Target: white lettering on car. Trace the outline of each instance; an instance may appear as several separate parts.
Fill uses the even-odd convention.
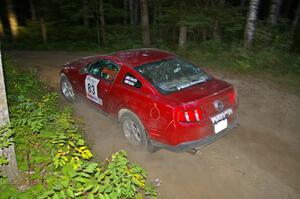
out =
[[[228,109],[223,112],[213,117],[211,117],[211,120],[214,124],[226,118],[232,114],[233,114],[233,113],[232,109]]]
[[[123,82],[126,84],[131,85],[129,86],[134,86],[135,84],[138,80],[134,78],[127,75],[124,80]]]

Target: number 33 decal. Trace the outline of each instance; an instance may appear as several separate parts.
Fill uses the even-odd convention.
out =
[[[98,96],[98,92],[96,91],[98,91],[97,87],[99,82],[99,80],[93,77],[88,75],[85,80],[85,84],[86,96],[87,98],[101,105],[103,105],[103,101]]]

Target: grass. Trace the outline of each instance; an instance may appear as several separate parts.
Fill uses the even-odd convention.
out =
[[[287,52],[279,49],[265,48],[259,48],[248,51],[235,45],[223,45],[217,42],[207,42],[195,48],[191,48],[186,52],[178,52],[183,56],[191,60],[195,63],[210,69],[224,73],[227,73],[264,79],[270,80],[287,89],[300,94],[300,59],[299,54]]]

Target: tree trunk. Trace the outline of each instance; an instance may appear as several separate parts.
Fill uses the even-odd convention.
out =
[[[249,7],[248,15],[245,28],[244,37],[244,48],[247,49],[251,49],[253,45],[254,36],[256,27],[257,13],[259,4],[259,0],[250,0]]]
[[[1,52],[1,48],[0,51],[0,126],[2,126],[9,122],[9,116],[7,103],[6,94],[4,77],[2,63]]]
[[[0,167],[0,169],[3,173],[4,175],[8,177],[9,182],[12,184],[17,184],[21,182],[21,177],[19,173],[15,152],[14,145],[13,143],[11,146],[5,149],[0,149],[0,155],[4,155],[7,158],[9,162],[8,164]],[[1,48],[0,51],[0,126],[2,126],[9,122],[9,116],[7,103],[5,87],[3,69],[2,65],[1,52]]]
[[[47,27],[45,21],[43,17],[41,17],[40,20],[41,27],[42,37],[44,42],[47,42]]]
[[[282,0],[272,0],[271,3],[269,14],[269,23],[273,26],[277,24],[278,18],[280,13],[280,9],[282,2]]]
[[[154,0],[152,1],[153,5],[153,24],[155,27],[156,32],[158,36],[158,40],[161,41],[162,41],[162,32],[159,21],[159,18],[161,14],[161,8],[159,0]]]
[[[148,8],[148,4],[147,0],[140,0],[141,6],[141,18],[142,32],[143,44],[145,47],[149,47],[151,43],[150,38],[150,34],[149,21]]]
[[[134,25],[134,13],[133,0],[129,0],[129,5],[130,19],[130,24],[133,25]]]
[[[37,17],[36,16],[36,11],[35,7],[34,0],[29,0],[30,8],[31,16],[31,20],[34,22],[36,22]]]
[[[101,38],[101,40],[103,44],[106,43],[106,27],[104,13],[103,4],[103,0],[99,0],[99,6],[100,22]]]
[[[167,37],[168,37],[170,33],[172,34],[172,38],[171,36],[172,40],[172,45],[177,46],[178,44],[178,30],[176,26],[172,26],[171,31],[170,29],[171,32],[168,32],[166,33]]]
[[[293,47],[296,34],[297,24],[298,26],[300,15],[300,1],[298,1],[297,9],[296,10],[292,24],[291,30],[290,33],[291,36],[289,37],[291,38],[288,45],[289,49],[292,49]]]
[[[128,6],[128,0],[123,0],[124,10],[124,25],[127,25],[127,15],[128,11],[127,13],[128,9],[127,10]]]
[[[220,40],[220,24],[218,19],[216,19],[213,27],[213,39],[216,40]]]
[[[100,47],[101,43],[101,38],[100,31],[100,27],[99,20],[100,22],[99,18],[99,14],[97,10],[96,24],[97,36],[97,42]]]
[[[134,0],[133,7],[133,18],[134,16],[133,20],[135,25],[138,25],[139,23],[139,0]]]
[[[178,42],[179,48],[184,50],[186,48],[187,34],[187,26],[183,25],[181,25],[179,29],[179,37]]]
[[[294,1],[292,0],[286,0],[286,2],[284,8],[283,17],[286,18],[290,18],[291,16],[291,10],[293,10],[292,8]],[[283,2],[284,4],[284,1]]]
[[[13,4],[12,0],[6,0],[7,4],[8,21],[9,23],[10,29],[13,39],[16,39],[18,36],[18,23],[17,18],[15,13]]]
[[[157,23],[157,7],[159,7],[155,4],[157,4],[156,0],[153,0],[151,1],[152,5],[152,14],[153,12],[152,17],[153,25],[156,25]]]
[[[248,0],[240,0],[240,9],[242,13],[244,13],[246,6],[246,1]]]
[[[297,9],[296,10],[293,21],[292,26],[292,32],[295,32],[297,25],[299,21],[300,13],[300,1],[298,1]]]
[[[1,20],[1,17],[0,19],[0,37],[3,37],[4,35],[4,31],[3,24]]]
[[[82,7],[83,14],[82,16],[83,18],[83,26],[86,28],[88,28],[89,24],[88,15],[88,0],[82,0],[83,9]]]

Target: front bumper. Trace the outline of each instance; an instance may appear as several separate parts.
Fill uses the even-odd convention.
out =
[[[222,131],[217,134],[210,135],[206,137],[199,140],[192,141],[188,142],[181,143],[175,146],[173,146],[165,144],[152,140],[150,140],[151,144],[152,144],[157,147],[165,149],[170,151],[177,152],[181,152],[188,151],[192,149],[198,149],[203,147],[213,142],[227,134],[232,129],[237,126],[237,121],[235,117],[234,120],[226,129]]]

